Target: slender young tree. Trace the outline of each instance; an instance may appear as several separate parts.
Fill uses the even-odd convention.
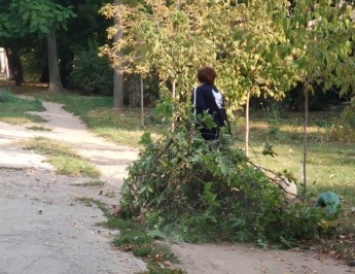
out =
[[[205,65],[211,65],[215,67],[219,75],[217,84],[223,91],[231,111],[247,104],[250,97],[259,96],[281,99],[288,89],[299,82],[305,83],[304,89],[309,91],[310,83],[321,79],[325,83],[324,89],[334,85],[340,86],[344,93],[354,82],[354,77],[345,70],[352,71],[354,62],[350,54],[354,26],[352,18],[353,8],[344,3],[338,7],[327,1],[317,1],[306,0],[296,1],[292,7],[290,2],[281,0],[271,1],[263,1],[259,0],[234,2],[219,0],[205,2],[183,0],[171,1],[146,0],[136,5],[123,5],[122,14],[122,23],[125,27],[124,38],[118,43],[114,43],[112,47],[107,46],[102,50],[109,54],[114,64],[121,64],[126,71],[137,72],[141,66],[157,69],[162,82],[169,81],[177,84],[177,97],[187,100],[189,91],[193,87],[196,68]],[[117,58],[114,53],[122,49],[126,54]],[[248,130],[246,130],[246,152],[248,155]],[[110,14],[112,7],[107,5],[105,13]],[[247,124],[249,119],[246,115]]]
[[[122,24],[127,26],[124,38],[118,43],[114,43],[112,47],[107,46],[102,50],[111,56],[112,61],[123,66],[126,71],[137,71],[141,66],[155,68],[158,72],[161,80],[177,84],[177,95],[185,98],[195,81],[195,72],[198,67],[205,65],[215,66],[219,72],[219,85],[225,90],[226,96],[234,108],[244,104],[247,96],[245,90],[251,90],[255,96],[266,91],[270,97],[278,92],[275,85],[270,79],[272,75],[277,75],[276,71],[280,71],[280,57],[274,55],[274,67],[269,60],[270,54],[266,49],[272,44],[278,43],[282,35],[272,25],[271,16],[267,16],[268,6],[262,1],[257,1],[252,5],[239,4],[237,5],[227,4],[223,1],[212,1],[202,9],[197,1],[170,1],[167,5],[166,1],[151,1],[145,0],[141,4],[131,5],[124,5],[120,9]],[[107,5],[103,11],[106,15],[113,15],[114,6]],[[122,50],[127,54],[117,57],[114,53],[118,50]],[[260,27],[260,18],[267,22],[267,26],[263,28]],[[112,34],[116,31],[117,26],[108,31]],[[264,86],[257,91],[259,84]],[[260,54],[265,52],[266,57]],[[284,59],[281,63],[285,66]]]
[[[114,83],[113,87],[114,87],[113,93],[114,103],[114,107],[120,110],[123,106],[124,95],[123,88],[124,88],[123,81],[123,72],[119,65],[115,67],[114,68],[114,77],[113,79]],[[113,19],[114,19],[114,22],[117,27],[117,31],[115,35],[114,36],[114,41],[115,43],[119,43],[122,38],[123,32],[120,21],[119,16],[121,1],[119,0],[115,0],[116,10],[116,14]],[[121,52],[116,52],[117,56],[121,55],[123,53]]]
[[[329,1],[319,1],[304,0],[295,2],[293,8],[283,7],[288,15],[282,18],[275,18],[275,24],[283,24],[286,37],[286,41],[277,47],[280,53],[292,59],[294,74],[299,82],[303,84],[302,90],[304,97],[304,144],[303,167],[303,182],[306,187],[307,183],[307,150],[308,104],[308,96],[313,90],[312,84],[317,83],[322,83],[324,92],[334,87],[340,87],[340,96],[354,89],[355,85],[355,78],[353,73],[348,73],[355,70],[355,62],[353,52],[354,46],[352,41],[355,33],[355,27],[353,19],[354,8],[343,1],[336,5]]]

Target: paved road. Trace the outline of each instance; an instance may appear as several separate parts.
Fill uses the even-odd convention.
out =
[[[22,126],[13,126],[0,122],[0,274],[66,274],[73,273],[94,274],[109,273],[122,274],[135,273],[146,268],[144,263],[129,253],[121,252],[113,248],[110,243],[117,232],[107,230],[96,224],[105,220],[102,211],[94,205],[89,207],[78,201],[77,198],[88,197],[101,200],[109,204],[118,204],[118,188],[121,184],[126,173],[125,169],[131,160],[135,158],[138,152],[129,148],[117,146],[91,134],[78,118],[63,110],[60,105],[44,102],[47,111],[38,114],[49,120],[43,126],[51,128],[50,132],[31,131]],[[17,141],[35,137],[42,136],[67,142],[76,147],[80,155],[87,158],[100,169],[103,175],[100,179],[108,182],[104,187],[104,192],[113,190],[117,195],[112,199],[99,194],[103,187],[79,187],[75,185],[89,180],[89,178],[76,178],[56,175],[53,171],[53,167],[44,161],[44,157],[30,151],[22,150],[19,146],[15,145]]]

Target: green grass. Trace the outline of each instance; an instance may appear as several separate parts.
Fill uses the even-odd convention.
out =
[[[181,269],[166,267],[162,268],[160,263],[178,263],[178,260],[175,254],[171,251],[167,245],[156,242],[155,238],[148,233],[143,226],[131,220],[131,219],[120,216],[113,215],[110,211],[107,205],[99,200],[88,197],[77,197],[75,200],[80,202],[89,207],[95,205],[102,210],[108,221],[98,224],[110,229],[117,229],[120,231],[119,235],[113,239],[112,243],[120,249],[124,251],[128,251],[132,252],[134,256],[142,258],[147,264],[149,270],[139,274],[164,274],[162,273],[171,274],[181,274],[185,273]]]
[[[92,180],[87,182],[81,183],[74,183],[70,185],[81,187],[102,187],[106,184],[105,183],[104,181],[96,180]]]
[[[56,167],[56,172],[60,174],[72,176],[85,176],[89,177],[96,178],[100,176],[100,172],[92,165],[86,160],[77,155],[76,151],[70,146],[64,143],[56,141],[41,137],[37,137],[27,141],[22,142],[21,144],[24,149],[32,150],[40,154],[47,156],[47,161]]]
[[[26,113],[29,111],[43,111],[45,110],[40,100],[36,99],[32,100],[19,98],[12,94],[8,89],[0,88],[0,110],[1,108],[0,116],[0,120],[7,123],[19,125],[20,124],[24,124],[32,122],[40,123],[41,122],[45,122],[46,120],[37,115]]]
[[[42,126],[38,126],[34,125],[35,126],[30,126],[25,128],[36,131],[52,131],[52,129]]]
[[[78,197],[74,199],[76,200],[74,201],[78,201],[82,203],[86,206],[89,207],[93,207],[91,206],[95,205],[106,215],[110,214],[109,213],[109,210],[107,205],[99,200],[88,197]]]
[[[143,227],[129,219],[118,216],[109,216],[106,226],[112,229],[120,229],[120,235],[113,240],[113,244],[123,250],[131,251],[135,257],[140,257],[148,263],[148,271],[142,273],[148,274],[159,273],[174,274],[172,273],[180,274],[185,273],[180,269],[172,268],[168,267],[162,268],[160,264],[168,262],[168,266],[171,263],[178,263],[178,260],[176,256],[166,244],[156,242],[154,237],[145,231]]]

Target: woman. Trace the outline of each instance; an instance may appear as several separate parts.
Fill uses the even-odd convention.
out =
[[[216,124],[216,127],[208,128],[201,122],[202,128],[200,131],[203,138],[207,140],[216,140],[219,136],[220,128],[227,124],[229,130],[229,125],[226,112],[224,108],[224,104],[222,95],[213,83],[217,75],[213,68],[209,67],[203,67],[198,70],[197,74],[197,78],[199,83],[198,87],[194,90],[193,94],[192,99],[194,106],[194,115],[202,114],[206,111],[211,115],[213,119]]]

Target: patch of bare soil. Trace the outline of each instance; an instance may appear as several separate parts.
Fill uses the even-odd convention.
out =
[[[129,253],[123,253],[110,247],[110,241],[116,232],[108,231],[95,224],[106,220],[101,211],[94,205],[89,207],[77,201],[77,197],[89,197],[113,205],[118,204],[119,192],[128,164],[138,156],[136,150],[111,143],[90,133],[78,118],[63,110],[60,104],[44,102],[47,111],[38,114],[49,121],[42,126],[52,128],[50,132],[31,131],[22,126],[16,126],[0,123],[0,273],[52,273],[82,273],[86,274],[95,273],[135,273],[145,268],[144,264]],[[180,268],[184,269],[190,274],[217,274],[240,273],[257,274],[268,273],[272,274],[297,273],[327,273],[332,274],[355,273],[355,270],[334,260],[316,257],[312,253],[285,251],[263,250],[250,245],[238,244],[217,245],[213,244],[176,244],[171,247],[178,255],[181,262]],[[77,148],[80,155],[95,164],[102,172],[101,180],[106,182],[105,187],[79,187],[75,185],[90,180],[87,178],[76,178],[56,175],[50,165],[44,162],[44,158],[30,151],[26,151],[14,145],[16,141],[35,137],[40,136],[67,142]],[[100,194],[113,191],[116,195],[112,198]]]

